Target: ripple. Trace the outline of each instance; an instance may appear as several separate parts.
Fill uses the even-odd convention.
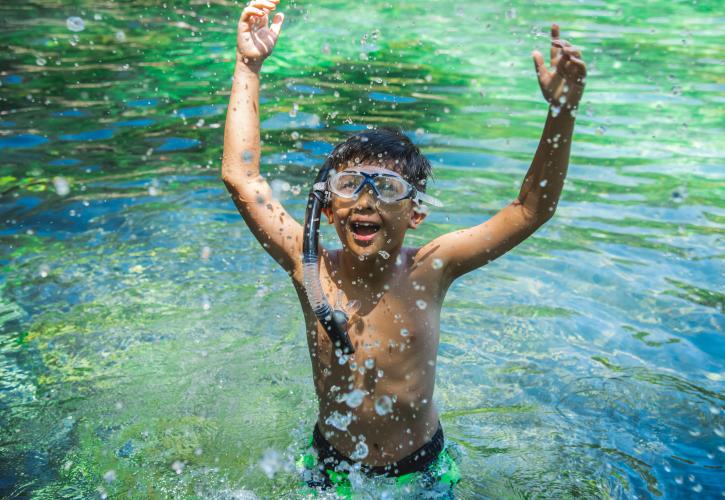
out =
[[[72,134],[66,134],[59,136],[59,139],[65,141],[92,141],[107,140],[113,137],[115,131],[111,129],[101,129],[99,130],[89,131]]]
[[[0,149],[9,149],[32,148],[47,143],[49,139],[37,135],[29,134],[20,134],[15,136],[0,137]]]

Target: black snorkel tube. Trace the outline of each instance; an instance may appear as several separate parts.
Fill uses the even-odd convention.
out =
[[[329,204],[330,195],[325,186],[328,176],[333,169],[332,162],[328,159],[320,169],[309,195],[305,218],[302,262],[304,286],[309,303],[318,319],[323,326],[334,346],[340,349],[346,355],[354,352],[354,348],[350,340],[347,330],[348,315],[342,309],[333,309],[328,302],[322,289],[319,274],[318,250],[321,209]]]

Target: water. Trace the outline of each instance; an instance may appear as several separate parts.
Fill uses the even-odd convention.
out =
[[[414,246],[444,232],[479,223],[514,198],[535,149],[545,117],[529,51],[547,49],[549,22],[559,21],[564,37],[583,47],[590,77],[577,122],[569,179],[556,217],[530,240],[502,259],[466,276],[451,288],[443,311],[436,400],[447,436],[462,451],[459,497],[713,497],[722,495],[725,424],[723,417],[723,268],[724,191],[722,18],[718,2],[565,2],[527,3],[329,2],[286,3],[287,22],[275,53],[265,66],[262,110],[265,171],[271,173],[288,210],[300,220],[314,171],[333,144],[367,125],[397,124],[409,133],[435,164],[431,193],[444,202],[408,240]],[[316,414],[302,319],[291,283],[250,236],[219,180],[224,114],[230,82],[238,8],[222,2],[177,2],[167,7],[51,1],[38,4],[1,4],[0,99],[0,211],[3,223],[0,232],[0,490],[3,496],[178,496],[260,498],[291,496],[297,487],[291,456],[306,442]]]

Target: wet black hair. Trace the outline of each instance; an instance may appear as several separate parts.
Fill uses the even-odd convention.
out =
[[[337,145],[328,156],[326,162],[331,162],[336,170],[346,167],[348,163],[378,164],[397,172],[420,191],[425,192],[427,180],[432,174],[430,162],[401,130],[388,127],[382,127],[366,130],[352,135],[345,141]]]

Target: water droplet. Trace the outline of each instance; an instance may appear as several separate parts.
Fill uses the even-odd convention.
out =
[[[596,135],[604,135],[606,132],[606,128],[603,126],[598,126],[595,131]]]
[[[692,487],[692,491],[698,493],[702,492],[703,488],[701,484],[696,484]]]
[[[250,150],[245,150],[242,154],[242,159],[245,163],[249,163],[253,161],[254,157],[254,153]]]
[[[403,327],[400,331],[400,335],[404,337],[407,337],[409,334],[409,330],[404,328]]]
[[[47,60],[46,59],[42,57],[38,57],[36,60],[36,64],[39,66],[44,66],[47,64]]]
[[[433,269],[440,269],[443,267],[443,263],[442,259],[438,258],[434,258],[432,262],[432,265]]]
[[[116,471],[111,469],[111,470],[106,471],[103,476],[103,479],[107,482],[113,482],[117,477]]]
[[[387,414],[392,411],[392,401],[390,397],[386,395],[378,397],[375,403],[375,412],[382,416]]]
[[[263,457],[259,464],[260,467],[267,476],[268,478],[272,479],[276,473],[280,471],[283,467],[283,463],[282,458],[280,454],[277,450],[271,449],[267,449],[264,453]]]
[[[384,250],[380,250],[378,253],[382,258],[386,260],[389,259],[390,255],[389,253]]]
[[[171,468],[177,473],[175,474],[180,474],[182,473],[185,466],[184,462],[177,460],[172,463]]]
[[[550,108],[552,117],[557,117],[560,113],[561,112],[561,108],[552,104]]]
[[[272,190],[272,195],[274,199],[280,200],[286,197],[286,193],[290,191],[291,187],[290,183],[286,181],[279,179],[275,179],[270,182],[270,186]]]
[[[368,446],[363,441],[359,441],[356,446],[355,451],[351,454],[350,458],[354,460],[361,460],[368,456]]]
[[[559,103],[563,105],[564,104],[566,103],[567,99],[565,95],[561,95],[558,100],[559,100]]]
[[[39,269],[39,274],[41,278],[45,278],[49,275],[50,269],[49,265],[43,264],[42,264]]]
[[[380,368],[377,372],[377,376],[378,378],[382,378],[384,374],[384,371],[381,369]]]
[[[68,181],[63,177],[53,177],[53,184],[57,194],[60,196],[67,196],[70,192],[70,187]]]
[[[364,364],[365,368],[370,370],[374,368],[375,362],[375,360],[371,358],[369,358],[365,360]]]
[[[200,258],[205,261],[209,259],[211,255],[211,249],[209,246],[205,246],[201,248]]]
[[[419,309],[424,310],[426,309],[427,305],[427,303],[423,300],[419,299],[416,301],[416,305]]]
[[[202,299],[202,308],[204,311],[208,311],[210,309],[211,305],[210,301],[208,297],[209,296],[203,296]]]
[[[126,41],[126,34],[122,31],[117,31],[115,34],[115,38],[118,42],[122,43]]]
[[[152,185],[148,187],[148,194],[151,196],[156,196],[160,193],[159,192],[158,188]]]
[[[354,314],[360,309],[361,305],[361,301],[356,299],[351,299],[353,300],[348,301],[344,309],[346,313],[350,316]]]
[[[344,395],[344,400],[347,405],[351,408],[355,408],[361,405],[366,394],[363,390],[356,389]]]
[[[71,31],[76,32],[80,32],[84,30],[85,26],[83,19],[79,17],[75,16],[67,17],[66,24],[67,28]]]
[[[293,118],[296,117],[299,109],[299,107],[297,103],[293,103],[293,107],[289,112],[289,116]]]
[[[672,192],[671,196],[673,201],[677,203],[681,203],[684,202],[687,197],[687,192],[686,188],[682,187]]]
[[[547,185],[548,181],[547,179],[544,179],[539,183],[540,187],[545,187]]]
[[[294,130],[291,134],[291,138],[294,140],[298,140],[300,136],[299,132],[295,131]]]
[[[344,431],[346,431],[348,427],[352,420],[352,416],[351,413],[342,414],[336,411],[334,411],[325,419],[325,423],[338,429]]]
[[[402,257],[400,254],[396,256],[395,265],[398,266],[402,265],[403,261]]]

